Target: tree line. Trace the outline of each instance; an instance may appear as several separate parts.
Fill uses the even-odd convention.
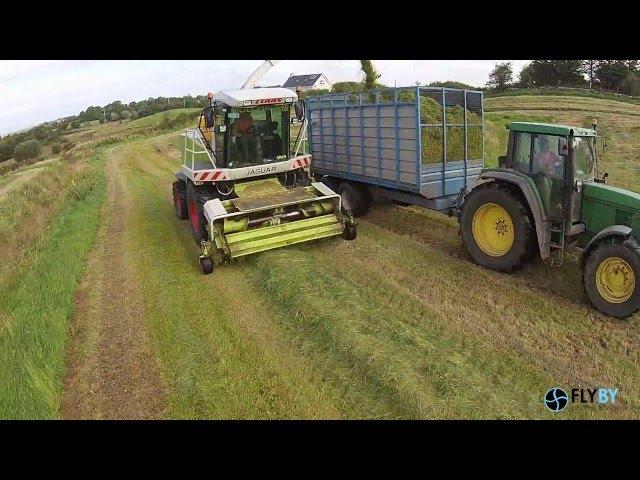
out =
[[[125,104],[120,101],[116,101],[104,106],[91,106],[78,114],[42,124],[26,130],[0,137],[0,162],[15,157],[16,160],[21,161],[36,158],[42,154],[43,145],[50,145],[53,155],[72,148],[73,143],[63,136],[90,122],[96,122],[103,123],[140,118],[171,109],[182,108],[195,108],[207,106],[207,96],[203,96],[165,97],[151,98],[142,101]]]
[[[533,60],[521,70],[516,79],[511,62],[503,62],[497,63],[491,72],[486,87],[491,90],[498,91],[515,88],[561,87],[580,88],[612,92],[635,96],[640,94],[640,66],[638,60]]]

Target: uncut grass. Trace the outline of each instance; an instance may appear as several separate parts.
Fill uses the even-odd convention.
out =
[[[422,245],[406,237],[368,225],[356,243],[338,245],[337,252],[329,253],[326,249],[309,250],[311,271],[301,266],[302,279],[306,274],[316,282],[326,276],[316,265],[332,265],[331,258],[340,258],[341,262],[332,262],[343,282],[320,284],[328,297],[342,299],[341,292],[350,299],[347,305],[335,307],[327,314],[316,319],[315,329],[329,330],[342,341],[328,342],[344,347],[352,344],[353,330],[342,338],[331,319],[339,319],[361,335],[373,332],[387,339],[397,338],[398,332],[424,340],[413,345],[406,344],[388,356],[384,349],[373,342],[361,342],[359,350],[363,357],[371,356],[368,366],[377,365],[386,375],[378,374],[377,378],[401,377],[404,394],[415,399],[410,392],[420,388],[406,379],[417,365],[433,363],[428,381],[441,385],[437,398],[431,399],[416,412],[421,402],[416,401],[409,416],[492,418],[546,418],[548,414],[539,400],[550,384],[597,387],[605,384],[624,385],[625,395],[617,409],[574,410],[566,416],[574,418],[637,418],[639,413],[637,374],[638,323],[624,324],[598,315],[587,305],[578,305],[548,293],[543,294],[518,278],[485,270],[461,260],[452,259],[428,245]],[[270,263],[283,254],[282,279],[268,292],[273,296],[290,281],[297,283],[301,278],[291,279],[292,266],[283,252],[269,256],[269,279],[279,270]],[[309,311],[292,289],[282,305],[299,312]],[[309,313],[318,315],[320,308]],[[437,404],[442,397],[446,404]]]
[[[47,235],[38,251],[33,253],[18,280],[3,293],[0,303],[0,317],[2,321],[0,328],[0,418],[13,419],[22,418],[41,419],[58,417],[64,367],[64,349],[69,321],[74,309],[73,297],[77,282],[84,267],[85,257],[92,243],[97,227],[97,212],[104,193],[104,177],[100,167],[101,156],[92,160],[92,168],[75,178],[66,198],[64,205],[47,230]]]
[[[152,343],[155,347],[161,369],[169,385],[170,417],[178,418],[339,418],[354,411],[335,394],[330,385],[324,384],[304,358],[293,353],[280,339],[273,317],[278,315],[269,303],[260,300],[245,280],[254,273],[246,267],[227,271],[223,269],[208,277],[201,275],[196,263],[198,252],[191,238],[188,225],[175,219],[170,194],[170,173],[175,167],[153,149],[151,143],[141,142],[122,154],[140,160],[140,164],[124,165],[135,198],[133,215],[140,227],[130,233],[127,243],[130,249],[139,253],[136,268],[145,301]]]

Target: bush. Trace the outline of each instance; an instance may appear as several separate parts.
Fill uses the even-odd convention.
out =
[[[62,147],[61,145],[56,143],[52,145],[52,154],[57,155],[62,151]]]
[[[42,146],[38,140],[33,139],[20,143],[15,147],[14,154],[15,158],[20,161],[37,158],[42,152]]]

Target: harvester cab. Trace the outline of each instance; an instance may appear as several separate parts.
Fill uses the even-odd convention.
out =
[[[566,248],[576,247],[582,254],[583,283],[586,296],[599,311],[615,317],[626,317],[640,309],[640,286],[636,289],[636,278],[640,278],[640,194],[604,184],[606,176],[596,179],[596,166],[598,159],[596,121],[591,128],[524,122],[514,122],[508,125],[509,135],[506,155],[498,158],[498,168],[483,168],[474,187],[465,195],[460,214],[461,232],[466,249],[477,263],[491,269],[509,272],[539,254],[544,261],[554,266],[562,265]]]
[[[309,177],[310,154],[298,155],[299,141],[292,145],[292,113],[298,121],[304,108],[293,91],[282,88],[253,88],[218,92],[209,96],[209,105],[202,110],[197,129],[187,129],[184,133],[183,163],[173,184],[173,195],[176,214],[180,219],[189,219],[194,239],[202,249],[199,261],[204,273],[211,273],[215,263],[274,248],[340,234],[348,241],[356,237],[356,229],[351,213],[343,210],[340,196],[322,183],[312,183]]]

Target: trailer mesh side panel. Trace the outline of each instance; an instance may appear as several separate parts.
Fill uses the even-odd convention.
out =
[[[483,157],[483,125],[482,92],[430,87],[410,87],[349,94],[334,94],[308,98],[309,134],[310,151],[313,156],[313,168],[322,173],[412,192],[419,192],[430,198],[455,194],[479,173]]]

